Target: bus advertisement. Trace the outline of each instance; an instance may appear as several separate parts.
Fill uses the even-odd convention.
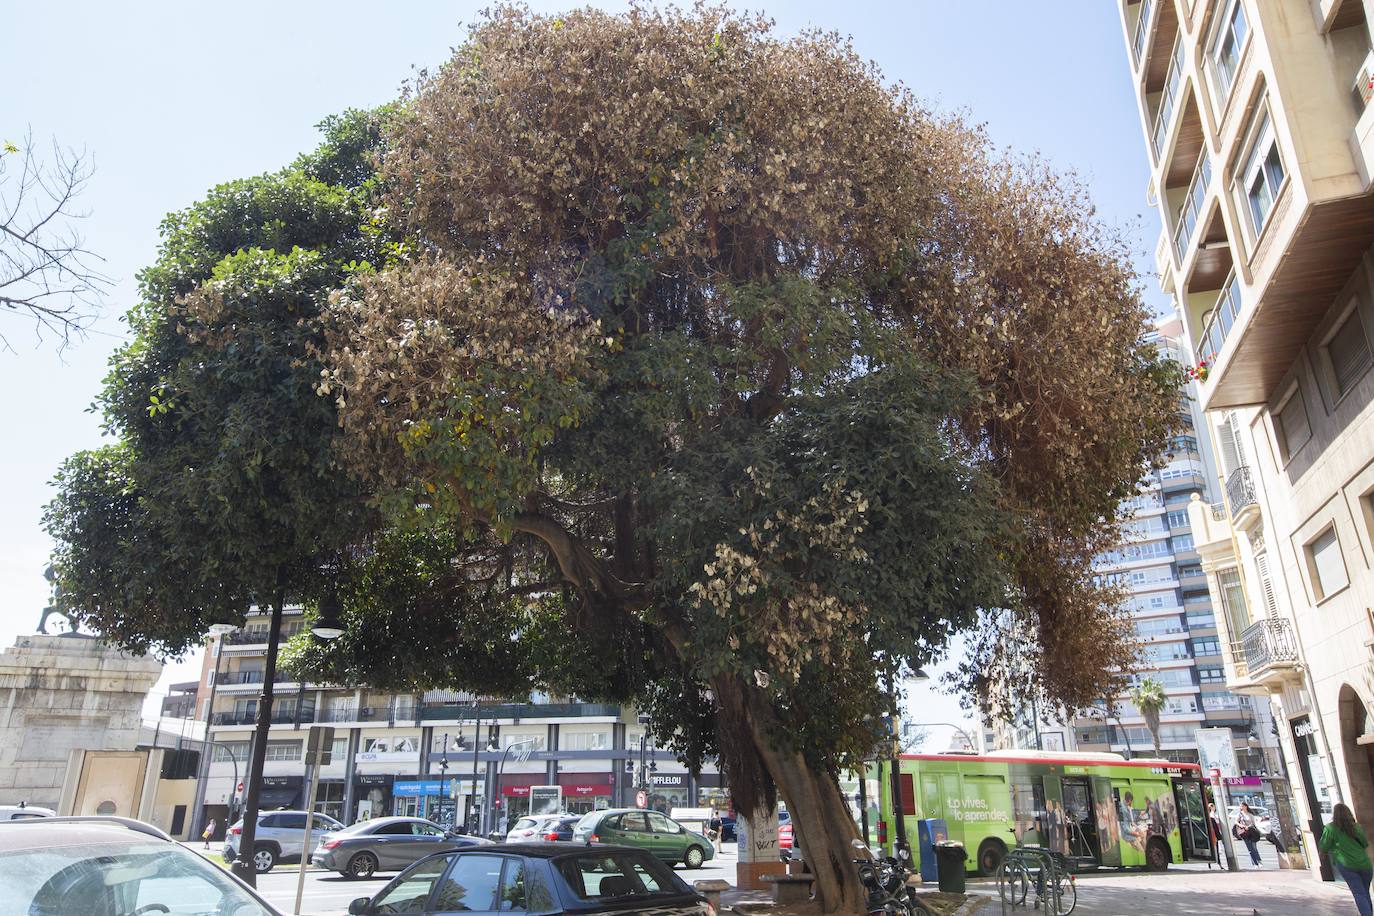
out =
[[[981,755],[953,753],[901,755],[897,774],[902,822],[913,858],[919,867],[918,820],[933,818],[945,820],[948,840],[963,843],[969,857],[969,871],[987,876],[995,874],[1008,849],[1017,845],[1045,847],[1068,858],[1075,868],[1143,866],[1155,871],[1188,859],[1207,860],[1214,856],[1206,809],[1207,794],[1199,765],[1158,759],[1126,759],[1118,754],[999,751]],[[869,764],[867,786],[876,791],[878,844],[890,848],[896,841],[891,760]]]

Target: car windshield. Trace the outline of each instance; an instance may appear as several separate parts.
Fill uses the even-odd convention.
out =
[[[517,820],[512,829],[516,830],[520,830],[532,828],[537,823],[536,819],[528,817],[523,817]]]
[[[580,900],[593,901],[614,898],[686,893],[690,890],[667,866],[645,853],[622,852],[610,854],[586,854],[565,857],[555,860],[555,867],[575,896]]]
[[[126,916],[135,912],[178,914],[182,916],[272,916],[271,912],[214,865],[173,843],[151,842],[146,843],[96,843],[57,847],[43,847],[0,854],[0,916],[56,916],[79,913],[89,916]]]

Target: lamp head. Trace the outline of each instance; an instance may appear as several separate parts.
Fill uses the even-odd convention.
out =
[[[331,590],[320,602],[318,617],[312,627],[312,633],[321,639],[332,640],[341,636],[344,630],[341,618],[342,606],[336,592]]]

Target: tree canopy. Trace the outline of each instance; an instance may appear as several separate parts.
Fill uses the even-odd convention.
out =
[[[310,570],[326,555],[345,603],[346,635],[328,648],[299,640],[292,663],[333,681],[519,692],[539,685],[583,697],[634,700],[690,763],[717,754],[744,813],[785,795],[827,910],[861,906],[846,840],[855,833],[834,777],[874,748],[896,676],[940,656],[961,632],[972,646],[957,683],[984,704],[1027,692],[1073,708],[1092,704],[1132,660],[1133,643],[1114,588],[1092,577],[1092,558],[1121,539],[1117,509],[1172,431],[1180,373],[1153,347],[1121,237],[1097,220],[1084,190],[1036,161],[998,155],[976,127],[930,112],[827,32],[780,39],[766,20],[712,8],[544,16],[501,6],[478,21],[450,60],[384,113],[332,121],[324,146],[280,174],[229,184],[166,224],[162,257],[146,274],[134,341],[116,360],[102,403],[121,444],[68,462],[49,519],[65,596],[104,630],[133,645],[176,650],[211,621],[206,605],[262,600],[273,558],[305,571],[297,595],[311,598]]]

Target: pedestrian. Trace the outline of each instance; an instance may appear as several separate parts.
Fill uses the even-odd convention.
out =
[[[1257,844],[1261,836],[1255,818],[1246,802],[1241,802],[1233,830],[1236,837],[1244,842],[1249,853],[1252,863],[1256,867],[1260,867],[1262,863]]]
[[[713,806],[708,823],[708,835],[712,842],[716,855],[720,855],[722,851],[722,836],[723,824],[717,808]]]
[[[206,825],[203,831],[202,836],[204,843],[204,848],[209,850],[211,841],[217,828],[217,821],[212,818]]]
[[[1214,861],[1219,868],[1221,861],[1222,829],[1216,811],[1215,803],[1209,801],[1208,808],[1209,833],[1213,855],[1213,862],[1209,862],[1209,871]]]
[[[1343,804],[1336,804],[1333,809],[1332,821],[1325,828],[1319,841],[1319,848],[1328,854],[1336,868],[1351,890],[1359,916],[1370,916],[1374,911],[1371,901],[1370,883],[1374,876],[1374,868],[1367,850],[1369,843],[1364,831],[1356,822],[1350,808]]]

